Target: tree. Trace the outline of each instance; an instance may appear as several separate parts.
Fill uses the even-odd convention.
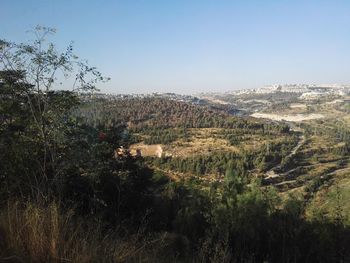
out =
[[[55,33],[54,29],[38,26],[31,32],[34,36],[34,41],[19,44],[3,40],[0,41],[0,128],[3,152],[8,155],[7,160],[17,160],[17,168],[26,162],[32,160],[33,170],[40,173],[39,178],[36,174],[31,182],[35,182],[35,188],[42,192],[41,187],[48,181],[55,181],[62,170],[58,167],[62,160],[63,143],[68,140],[70,118],[69,114],[72,108],[78,105],[78,92],[91,92],[96,90],[96,83],[106,80],[96,68],[88,65],[86,61],[79,59],[73,52],[73,47],[71,43],[64,51],[60,52],[54,44],[47,42],[46,38]],[[61,78],[70,78],[74,79],[71,88],[65,86],[66,91],[57,91],[57,88],[62,87]],[[24,165],[22,170],[12,168],[13,176],[25,175],[29,178],[30,171]],[[25,156],[20,149],[25,146],[33,151]],[[7,168],[7,177],[10,170]]]

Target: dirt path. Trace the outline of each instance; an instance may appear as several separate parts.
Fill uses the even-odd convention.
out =
[[[305,135],[303,134],[299,136],[299,140],[297,144],[285,158],[288,159],[293,157],[298,151],[306,141]],[[275,171],[281,168],[281,164],[279,164],[273,167],[268,171],[266,173],[267,176],[263,179],[268,180],[272,178],[275,178],[288,173],[288,171],[284,173],[276,173]]]
[[[338,169],[328,174],[329,175],[335,175],[345,172],[350,172],[350,167],[346,167],[344,168]]]
[[[272,119],[270,120],[279,121],[296,122],[300,122],[308,120],[321,119],[325,117],[324,115],[318,113],[300,114],[287,114],[283,115],[270,113],[261,113],[257,112],[250,115],[251,116],[257,118]]]
[[[299,141],[297,145],[295,146],[291,152],[286,158],[289,158],[296,154],[300,148],[306,141],[305,135],[301,135],[299,138]]]

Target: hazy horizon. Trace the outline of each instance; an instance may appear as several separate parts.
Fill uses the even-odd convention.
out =
[[[137,92],[126,92],[112,91],[101,89],[103,90],[99,90],[96,92],[102,94],[121,95],[145,95],[160,94],[171,93],[179,95],[195,95],[215,93],[221,93],[223,94],[238,91],[253,90],[257,90],[274,86],[279,85],[283,86],[286,85],[306,85],[320,87],[326,87],[331,88],[335,86],[337,86],[337,88],[344,87],[350,87],[350,83],[275,83],[271,84],[265,85],[259,87],[253,88],[241,88],[226,90],[210,90],[204,91],[186,92],[180,93],[182,92],[170,91],[158,91],[154,90],[142,92],[143,91]]]
[[[273,84],[296,83],[336,83],[343,84],[350,83],[349,65],[350,61],[350,2],[344,1],[247,1],[120,1],[87,2],[80,0],[75,1],[5,0],[2,4],[0,38],[18,42],[26,41],[30,36],[24,32],[38,25],[52,27],[58,30],[52,41],[63,47],[73,41],[77,53],[99,69],[104,75],[111,77],[111,81],[99,86],[101,92],[122,94],[130,93],[173,92],[183,94],[192,94],[202,92],[222,92],[239,89],[251,89]]]

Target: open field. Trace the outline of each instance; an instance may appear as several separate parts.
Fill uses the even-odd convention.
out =
[[[264,144],[270,142],[283,141],[284,137],[276,138],[273,136],[266,136],[250,134],[247,134],[243,136],[239,136],[239,140],[234,146],[220,134],[229,130],[222,128],[192,128],[188,130],[188,139],[179,139],[167,144],[151,144],[149,145],[142,142],[138,143],[132,144],[129,149],[132,155],[135,156],[138,148],[142,156],[147,157],[161,157],[162,155],[176,157],[186,157],[209,154],[212,152],[231,152],[238,153],[242,151],[256,150]]]
[[[160,144],[150,145],[146,145],[143,143],[137,143],[132,145],[131,145],[129,149],[132,156],[136,156],[139,155],[145,157],[156,157],[160,158],[161,157],[163,153],[163,149],[161,145]]]

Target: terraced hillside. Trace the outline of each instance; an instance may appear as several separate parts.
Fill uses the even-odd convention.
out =
[[[289,157],[286,162],[276,166],[264,175],[263,183],[267,185],[273,185],[280,191],[286,194],[291,193],[298,193],[300,198],[308,200],[308,215],[316,216],[321,214],[325,216],[334,216],[334,209],[341,207],[341,213],[348,221],[350,213],[349,207],[343,203],[349,190],[348,185],[348,181],[350,177],[350,139],[349,102],[347,98],[341,99],[328,98],[321,101],[310,101],[306,104],[297,104],[304,106],[295,108],[292,104],[275,106],[265,110],[265,112],[272,112],[277,108],[280,115],[310,114],[317,113],[324,117],[319,119],[289,122],[289,125],[300,132],[300,140],[298,145]]]
[[[215,178],[220,178],[224,175],[229,162],[234,164],[249,177],[259,171],[263,171],[273,166],[285,158],[297,143],[298,139],[297,133],[290,130],[288,125],[265,121],[248,117],[234,117],[227,111],[214,107],[196,105],[173,100],[154,98],[147,98],[143,99],[121,99],[110,102],[98,101],[84,105],[76,111],[76,116],[87,119],[97,127],[101,123],[111,127],[125,125],[125,135],[129,136],[130,148],[132,153],[136,156],[136,152],[144,157],[158,157],[149,159],[151,164],[170,172],[174,171],[183,173],[184,177],[188,173],[203,176],[210,175]],[[157,160],[159,156],[161,160]]]
[[[211,183],[222,182],[228,169],[233,169],[244,176],[247,184],[257,179],[261,180],[262,187],[273,186],[283,197],[292,194],[307,202],[309,208],[307,214],[311,216],[312,207],[323,202],[327,203],[328,192],[333,193],[335,185],[342,185],[341,195],[345,195],[350,165],[350,130],[349,105],[346,99],[326,98],[322,100],[304,102],[296,100],[275,104],[271,102],[261,113],[253,115],[260,118],[233,116],[223,108],[207,105],[199,105],[161,98],[133,98],[131,99],[119,99],[106,103],[100,100],[84,105],[76,112],[76,116],[84,117],[97,127],[101,123],[111,127],[124,125],[124,135],[128,137],[130,155],[143,157],[150,168],[155,169],[173,180],[196,180],[204,187],[209,187]],[[348,215],[350,211],[344,206],[343,214]],[[324,210],[328,212],[330,205],[325,205]],[[317,118],[307,117],[317,115]]]

